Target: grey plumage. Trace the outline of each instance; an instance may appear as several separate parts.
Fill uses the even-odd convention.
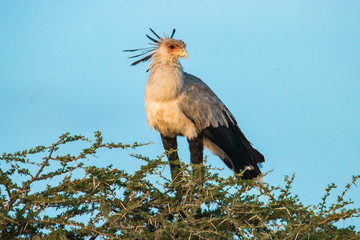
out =
[[[227,119],[229,119],[232,124],[234,119],[234,118],[230,112],[227,108],[211,89],[202,81],[198,78],[190,74],[184,73],[184,88],[180,95],[178,100],[180,108],[195,124],[195,125],[200,131],[211,125],[213,127],[223,126],[228,127],[229,124]]]

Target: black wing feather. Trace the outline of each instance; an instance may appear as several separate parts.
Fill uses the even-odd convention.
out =
[[[245,169],[246,166],[250,166],[254,169],[245,171],[243,178],[246,179],[250,179],[258,176],[261,172],[257,164],[265,161],[263,155],[258,151],[252,147],[251,143],[247,140],[245,136],[237,125],[231,124],[230,123],[229,127],[223,126],[214,127],[210,126],[203,130],[204,137],[205,137],[215,144],[221,149],[229,156],[231,163],[230,163],[225,160],[224,161],[228,167],[233,169],[236,173],[238,173]]]

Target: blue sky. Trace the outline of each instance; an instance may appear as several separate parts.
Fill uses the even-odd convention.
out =
[[[296,173],[294,192],[307,204],[316,204],[325,193],[323,189],[332,181],[343,187],[353,175],[359,174],[360,160],[360,1],[176,1],[0,1],[0,152],[11,152],[39,145],[46,145],[55,141],[60,134],[67,132],[91,136],[94,131],[102,130],[105,140],[118,142],[151,141],[155,143],[138,150],[152,157],[163,153],[159,134],[148,127],[144,105],[144,90],[147,78],[147,64],[130,67],[131,62],[121,50],[146,47],[149,42],[145,36],[151,26],[156,32],[170,34],[173,28],[177,29],[175,37],[183,40],[187,45],[189,60],[182,60],[185,71],[199,77],[209,85],[235,115],[240,127],[253,145],[265,155],[266,160],[262,171],[274,170],[264,180],[273,185],[283,185],[284,175]],[[99,153],[99,165],[111,164],[132,171],[138,168],[139,162],[127,156],[128,152]],[[179,139],[180,156],[184,161],[189,162],[188,146],[184,139]],[[352,190],[350,196],[359,208],[360,191],[358,187]],[[219,159],[208,152],[210,164],[220,167],[226,167]],[[230,170],[224,168],[224,174],[231,174]]]

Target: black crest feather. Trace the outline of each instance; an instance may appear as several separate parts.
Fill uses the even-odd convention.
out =
[[[176,29],[174,28],[173,30],[170,38],[174,38],[173,37],[175,33]]]
[[[154,39],[155,38],[153,38],[146,34],[147,37],[151,40],[156,43],[159,43],[159,41]]]
[[[161,39],[158,34],[155,33],[154,30],[153,30],[150,28],[149,28],[152,33],[159,38],[160,41]]]
[[[150,43],[150,45],[154,45],[154,47],[142,48],[127,50],[122,50],[125,52],[131,52],[142,51],[142,52],[133,56],[129,57],[130,58],[135,58],[140,57],[144,55],[146,55],[146,56],[132,63],[131,66],[134,66],[142,62],[149,61],[147,60],[151,59],[154,54],[154,50],[157,49],[157,48],[162,40],[162,38],[151,28],[149,28],[150,30],[159,40],[156,39],[146,34],[147,39],[148,38],[156,44]],[[173,38],[174,35],[176,30],[174,28],[173,30],[170,38]]]
[[[123,50],[123,52],[133,52],[143,50],[148,50],[152,48],[140,48],[138,49],[133,49],[127,50]]]
[[[139,63],[149,60],[152,56],[154,54],[149,54],[151,55],[148,55],[145,57],[141,59],[136,61],[137,62],[132,63],[131,66],[134,66],[138,64]]]

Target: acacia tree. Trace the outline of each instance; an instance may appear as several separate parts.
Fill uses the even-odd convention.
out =
[[[122,169],[116,169],[111,165],[104,168],[93,166],[98,159],[91,157],[101,149],[123,149],[140,147],[145,144],[104,143],[100,132],[96,132],[92,140],[78,135],[72,136],[68,133],[61,136],[58,141],[48,146],[40,146],[11,154],[5,153],[1,156],[0,183],[0,239],[170,239],[360,239],[360,232],[356,231],[354,226],[339,228],[334,224],[341,220],[359,217],[360,209],[351,207],[352,201],[345,198],[346,194],[356,182],[360,176],[354,176],[335,202],[328,202],[329,197],[336,186],[331,183],[327,188],[324,196],[316,206],[303,205],[298,196],[291,194],[291,185],[295,177],[285,177],[285,187],[276,187],[254,180],[241,180],[237,176],[221,177],[218,170],[206,165],[191,166],[181,163],[181,176],[173,182],[162,174],[167,163],[162,156],[152,159],[139,155],[131,155],[145,163],[137,171],[131,174]],[[89,146],[76,155],[61,154],[63,146],[74,142],[86,142]],[[192,174],[192,168],[201,168],[202,178]]]

